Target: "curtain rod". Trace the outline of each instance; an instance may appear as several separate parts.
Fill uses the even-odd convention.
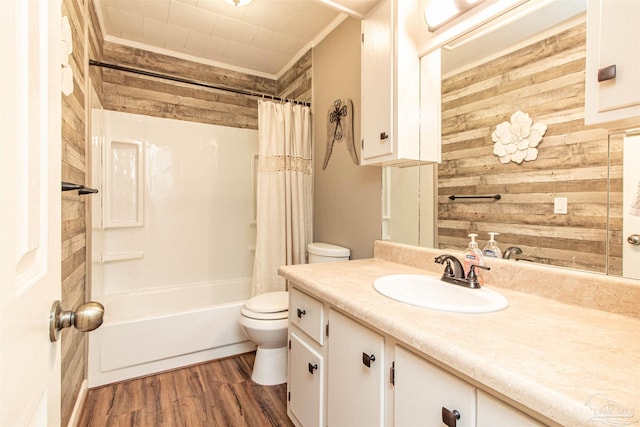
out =
[[[144,70],[133,68],[97,61],[90,59],[88,64],[90,65],[143,75],[145,76],[163,79],[212,89],[234,93],[243,95],[270,99],[275,101],[290,102],[306,106],[311,106],[311,103],[307,102],[288,99],[267,94],[223,86],[219,86],[203,82],[196,81],[174,76],[162,74]]]

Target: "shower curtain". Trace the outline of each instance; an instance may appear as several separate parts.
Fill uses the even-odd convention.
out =
[[[258,168],[256,188],[257,210],[256,215],[257,229],[252,294],[256,295],[272,291],[285,290],[286,286],[285,280],[276,274],[279,266],[305,263],[306,246],[312,239],[312,200],[311,117],[309,107],[287,103],[279,103],[271,101],[259,101],[258,106]]]

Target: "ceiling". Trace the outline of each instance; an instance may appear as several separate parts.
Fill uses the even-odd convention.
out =
[[[360,18],[379,0],[254,0],[247,6],[233,6],[222,0],[95,0],[96,9],[105,40],[113,42],[247,72],[268,77],[277,77],[349,15]]]

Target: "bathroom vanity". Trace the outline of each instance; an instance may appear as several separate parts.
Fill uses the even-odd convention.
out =
[[[288,412],[294,423],[301,426],[350,425],[436,425],[483,426],[585,425],[616,421],[638,422],[640,415],[640,319],[632,313],[614,314],[628,310],[627,300],[640,297],[638,286],[607,282],[600,294],[586,295],[595,287],[588,281],[584,283],[582,295],[569,285],[571,271],[553,278],[554,269],[505,261],[495,262],[487,279],[488,286],[508,298],[509,306],[504,310],[482,314],[457,313],[433,310],[395,301],[376,292],[372,285],[375,279],[390,274],[441,274],[442,267],[432,262],[442,251],[376,241],[373,259],[333,263],[281,267],[280,274],[288,280],[290,290]],[[595,307],[588,301],[606,299],[608,295],[622,305],[608,309]],[[533,292],[513,284],[528,276],[541,291]],[[491,286],[492,280],[501,286]]]

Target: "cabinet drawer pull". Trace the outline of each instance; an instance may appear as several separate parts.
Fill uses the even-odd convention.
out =
[[[374,362],[376,359],[374,354],[369,355],[363,352],[362,355],[362,363],[366,366],[370,368],[371,366],[371,362]]]
[[[459,411],[454,409],[455,410],[451,411],[448,409],[444,407],[442,407],[442,422],[446,425],[450,427],[456,427],[457,421],[458,420],[460,419],[461,415]]]
[[[614,64],[609,66],[601,68],[598,71],[598,82],[601,82],[614,79],[616,78],[616,65]]]
[[[303,315],[306,315],[306,310],[301,310],[299,307],[297,310],[297,316],[298,318],[302,318]]]
[[[314,374],[314,370],[316,370],[318,369],[318,365],[316,364],[308,363],[308,370],[310,374]]]
[[[385,132],[381,132],[380,135],[380,140],[385,140],[389,138],[389,135]]]

